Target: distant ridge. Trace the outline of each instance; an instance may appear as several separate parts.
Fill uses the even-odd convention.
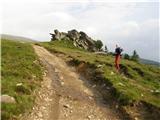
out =
[[[7,39],[15,41],[29,42],[35,42],[37,41],[26,37],[18,36],[6,34],[0,34],[0,38],[3,39]]]
[[[160,63],[155,61],[142,58],[140,58],[140,63],[151,65],[153,65],[159,67],[160,67]]]

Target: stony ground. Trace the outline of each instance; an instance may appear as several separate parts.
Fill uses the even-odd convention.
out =
[[[85,79],[77,73],[76,72],[74,68],[67,65],[64,60],[59,57],[55,56],[57,55],[52,54],[42,47],[34,45],[35,46],[33,46],[42,63],[45,67],[46,69],[41,89],[37,92],[36,93],[37,98],[36,99],[36,104],[35,104],[31,113],[25,115],[20,119],[25,120],[119,120],[123,118],[112,108],[108,106],[102,98],[101,94],[99,91],[95,90],[96,85],[92,85]]]

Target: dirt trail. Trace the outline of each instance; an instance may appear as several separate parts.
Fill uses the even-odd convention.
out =
[[[23,117],[22,119],[29,120],[120,120],[120,118],[118,114],[112,109],[107,106],[101,97],[100,92],[96,91],[95,93],[94,88],[94,86],[90,85],[89,84],[86,79],[81,79],[81,77],[74,69],[74,68],[68,66],[65,62],[65,61],[53,54],[52,54],[42,47],[34,45],[35,46],[33,46],[42,63],[46,66],[46,75],[44,75],[44,81],[42,82],[42,86],[41,90],[37,92],[36,104],[30,114]]]

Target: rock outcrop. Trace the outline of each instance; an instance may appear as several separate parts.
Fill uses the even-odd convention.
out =
[[[91,51],[98,51],[98,49],[97,49],[95,44],[96,44],[95,40],[94,40],[91,38],[85,33],[81,31],[79,33],[77,30],[73,29],[73,30],[66,32],[68,33],[62,32],[57,31],[59,30],[54,30],[54,33],[50,33],[51,37],[52,37],[51,40],[52,41],[58,40],[62,40],[66,39],[64,40],[69,40],[73,41],[73,45],[79,48],[80,48]]]

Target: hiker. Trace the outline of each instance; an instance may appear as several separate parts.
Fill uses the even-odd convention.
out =
[[[124,50],[121,48],[116,44],[115,55],[115,66],[118,73],[120,69],[119,63],[120,63],[121,52]]]

